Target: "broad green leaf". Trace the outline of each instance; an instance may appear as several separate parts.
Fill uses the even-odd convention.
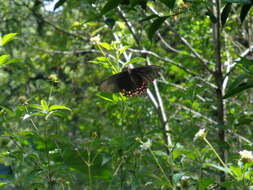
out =
[[[148,37],[151,42],[152,40],[152,39],[155,33],[160,27],[168,17],[169,16],[161,16],[163,17],[159,17],[153,21],[153,22],[149,28],[147,32],[148,32]]]
[[[97,57],[96,60],[104,62],[108,61],[108,58],[106,57]]]
[[[221,15],[221,20],[222,26],[224,26],[226,22],[230,12],[231,11],[232,3],[227,3],[223,9]]]
[[[52,105],[51,107],[50,105],[49,111],[58,110],[67,110],[71,111],[71,109],[65,106],[59,105]]]
[[[53,10],[55,10],[59,7],[64,4],[66,0],[59,0],[55,5]]]
[[[19,33],[11,33],[4,35],[1,40],[0,45],[3,46],[7,44],[9,42],[14,39],[14,37]]]
[[[0,66],[6,65],[7,61],[8,60],[10,56],[8,55],[4,55],[0,56]]]
[[[238,179],[239,180],[241,180],[243,176],[243,173],[240,167],[236,166],[231,166],[229,167],[233,173]]]
[[[210,163],[205,163],[204,166],[209,166],[214,168],[220,171],[222,171],[226,173],[230,173],[231,170],[228,168],[223,167],[219,165]]]
[[[253,87],[253,82],[252,80],[244,83],[241,83],[238,87],[234,88],[227,92],[223,98],[225,99],[229,97],[233,96],[245,90]]]
[[[111,50],[111,48],[110,44],[104,42],[99,44],[100,45],[104,48],[108,50]]]
[[[101,11],[101,15],[103,15],[111,10],[112,10],[117,7],[120,3],[120,0],[108,0],[104,7],[103,7]]]
[[[247,4],[243,5],[243,6],[240,13],[240,18],[242,24],[247,15],[249,11],[252,6],[252,2],[251,4]]]

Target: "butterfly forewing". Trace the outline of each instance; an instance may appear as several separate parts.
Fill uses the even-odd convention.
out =
[[[148,66],[146,66],[135,68],[133,69],[131,73],[133,73],[133,75],[138,75],[144,80],[147,82],[151,82],[160,75],[159,74],[159,73],[161,69],[160,67],[152,65]]]
[[[132,69],[127,69],[127,70],[114,75],[108,78],[107,80],[103,81],[99,87],[99,90],[106,92],[110,92],[114,93],[119,92],[123,93],[124,96],[131,96],[140,94],[144,94],[147,88],[147,86],[148,82],[152,82],[155,78],[159,76],[159,72],[161,68],[157,66],[152,65],[150,66],[145,66],[139,67]]]
[[[128,74],[125,70],[125,72],[123,72],[113,75],[107,79],[105,80],[100,84],[99,89],[101,91],[115,93],[120,92],[120,86],[119,82],[124,80],[124,78],[128,78]]]

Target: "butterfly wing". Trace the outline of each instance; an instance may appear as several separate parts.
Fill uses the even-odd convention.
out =
[[[136,75],[140,77],[143,81],[147,83],[147,82],[151,82],[160,75],[159,74],[159,73],[161,69],[161,67],[153,65],[148,65],[150,66],[144,66],[135,68],[131,70],[131,76],[135,76]]]
[[[117,74],[113,75],[107,79],[102,82],[99,87],[99,91],[100,90],[104,92],[116,93],[122,91],[124,88],[127,91],[134,87],[132,83],[128,72],[126,71],[125,71]]]
[[[126,70],[117,74],[113,75],[101,83],[99,87],[99,90],[106,92],[115,93],[119,92],[123,93],[124,96],[131,96],[140,94],[144,94],[147,88],[147,84],[152,81],[157,77],[159,76],[159,72],[161,69],[160,67],[152,65],[148,66],[144,66]]]

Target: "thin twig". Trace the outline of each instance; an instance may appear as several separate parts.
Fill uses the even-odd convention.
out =
[[[213,73],[213,71],[209,69],[208,65],[211,64],[215,64],[213,63],[212,63],[202,57],[201,56],[198,52],[194,50],[194,49],[191,45],[185,38],[178,34],[176,30],[172,27],[171,26],[167,20],[165,20],[165,23],[169,28],[182,42],[182,43],[186,45],[186,48],[187,46],[196,58],[198,58],[206,69],[211,73]],[[160,15],[153,7],[149,6],[149,9],[155,14]],[[161,16],[163,16],[162,14]]]

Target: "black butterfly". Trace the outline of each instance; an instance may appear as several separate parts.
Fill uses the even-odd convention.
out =
[[[125,96],[141,95],[145,93],[148,86],[148,82],[152,82],[153,80],[159,76],[159,72],[161,69],[160,67],[152,65],[148,65],[150,66],[145,66],[137,67],[132,69],[128,68],[119,73],[113,75],[101,83],[98,89],[105,92],[109,92],[114,93],[120,92]]]

